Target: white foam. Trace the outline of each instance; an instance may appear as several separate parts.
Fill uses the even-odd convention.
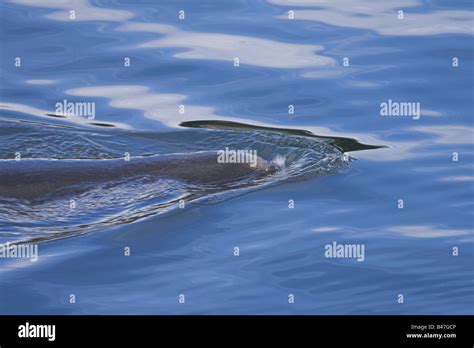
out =
[[[280,169],[285,167],[286,161],[286,156],[281,155],[277,154],[271,162],[274,166],[275,165],[280,168]]]

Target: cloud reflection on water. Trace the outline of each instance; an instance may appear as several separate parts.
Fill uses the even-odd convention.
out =
[[[11,0],[15,3],[22,5],[38,7],[50,8],[59,10],[48,15],[47,18],[60,21],[71,21],[70,14],[71,9],[75,11],[75,16],[74,21],[123,21],[135,16],[132,12],[93,6],[86,0]]]
[[[329,57],[314,54],[318,51],[322,51],[324,47],[320,45],[306,45],[280,42],[272,40],[253,37],[227,34],[184,31],[173,26],[153,23],[129,22],[119,27],[117,30],[131,32],[153,32],[162,36],[158,39],[137,45],[142,48],[183,48],[187,50],[173,55],[177,58],[188,59],[198,59],[221,60],[234,63],[234,58],[239,57],[240,64],[274,68],[303,68],[336,65],[335,60]]]
[[[474,11],[441,10],[424,13],[417,12],[413,9],[423,4],[417,0],[399,0],[395,1],[349,0],[267,0],[270,4],[294,7],[303,7],[294,10],[294,20],[306,20],[319,22],[334,26],[373,30],[381,35],[418,36],[449,34],[473,34],[472,20]],[[398,18],[398,10],[403,10],[403,19]],[[289,15],[285,14],[278,17],[286,20]]]

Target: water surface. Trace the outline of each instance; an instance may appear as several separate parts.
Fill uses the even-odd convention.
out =
[[[70,196],[33,202],[0,197],[0,242],[38,243],[39,257],[35,263],[27,259],[0,259],[0,312],[6,314],[446,314],[472,314],[474,309],[473,230],[473,7],[470,1],[292,1],[82,1],[67,2],[15,0],[1,2],[0,170],[20,156],[22,161],[67,161],[118,160],[128,154],[133,158],[234,148],[255,149],[263,159],[279,165],[278,175],[246,187],[192,187],[172,178],[142,177],[87,186],[75,198],[76,208],[70,209]],[[420,117],[380,117],[380,104],[389,100],[421,103]],[[334,242],[365,245],[365,259],[324,257],[325,246]],[[95,102],[95,117],[55,114],[57,102]],[[397,303],[401,293],[405,303]]]

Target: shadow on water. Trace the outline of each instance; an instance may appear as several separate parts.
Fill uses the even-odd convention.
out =
[[[283,128],[270,127],[245,124],[231,121],[213,120],[200,120],[196,121],[189,121],[183,122],[179,125],[183,127],[214,129],[226,130],[249,131],[263,131],[272,132],[294,136],[301,136],[313,138],[324,141],[325,140],[343,152],[347,152],[365,150],[383,148],[387,146],[383,145],[371,145],[360,143],[356,139],[339,137],[316,135],[307,130]]]

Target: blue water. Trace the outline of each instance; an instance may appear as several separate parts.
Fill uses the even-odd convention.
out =
[[[474,314],[473,188],[474,9],[471,1],[282,1],[79,1],[17,0],[1,2],[0,171],[21,155],[21,160],[89,160],[135,157],[225,149],[256,149],[261,157],[280,166],[277,174],[258,182],[215,188],[188,185],[175,178],[141,177],[89,186],[79,196],[52,197],[30,202],[0,196],[0,242],[38,245],[38,261],[22,258],[0,258],[0,314]],[[420,116],[381,116],[380,104],[389,100],[421,103]],[[325,257],[325,246],[331,243],[364,245],[365,259]],[[95,117],[55,114],[56,104],[65,101],[95,103]],[[216,120],[238,122],[246,127],[224,127]],[[205,121],[200,129],[191,121]],[[78,207],[68,206],[73,197]]]

